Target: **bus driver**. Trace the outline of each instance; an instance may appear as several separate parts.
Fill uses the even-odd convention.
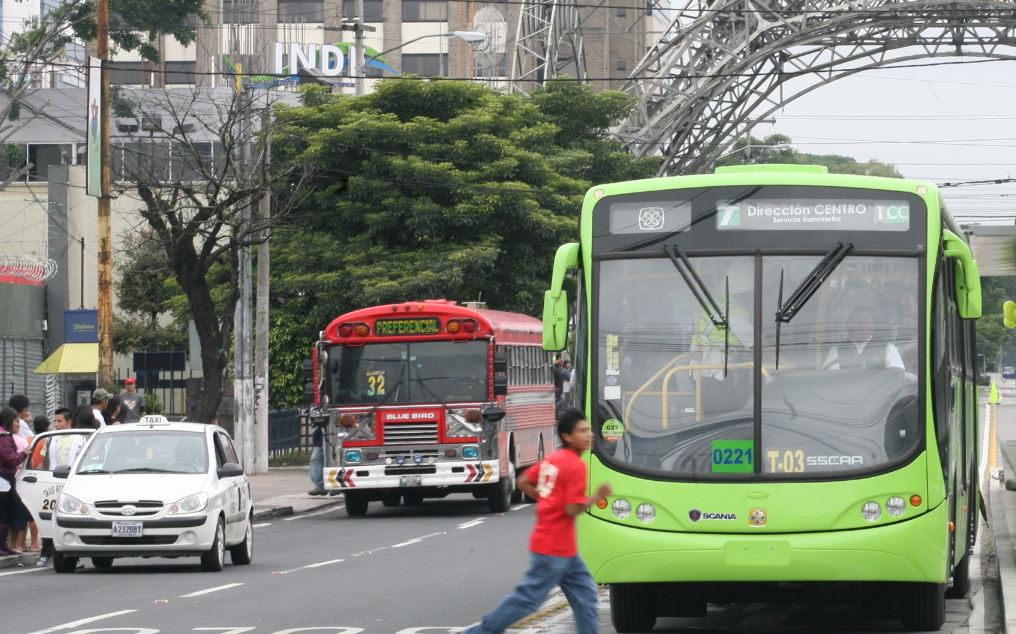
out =
[[[884,369],[893,368],[906,369],[899,351],[893,342],[887,341],[883,346],[873,341],[879,324],[874,310],[869,304],[861,303],[854,306],[849,314],[847,325],[847,341],[841,345],[832,347],[823,366],[826,369]]]

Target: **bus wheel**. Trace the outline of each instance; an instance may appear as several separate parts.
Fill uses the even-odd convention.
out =
[[[652,630],[657,620],[655,598],[650,587],[638,584],[611,584],[610,589],[610,603],[612,623],[618,634],[630,634],[645,632]]]
[[[488,505],[491,512],[498,513],[503,513],[508,511],[511,506],[513,494],[515,475],[514,466],[509,461],[509,469],[506,477],[502,477],[498,482],[492,485],[488,495]]]
[[[954,569],[952,583],[946,593],[946,598],[965,598],[971,590],[970,577],[970,562],[971,556],[968,552]]]
[[[524,501],[525,496],[521,489],[517,487],[515,482],[517,474],[514,464],[511,464],[509,473],[511,478],[512,490],[510,501],[511,504],[518,504]]]
[[[347,515],[351,517],[361,517],[367,514],[369,503],[369,499],[361,492],[346,491],[344,494]]]
[[[904,586],[903,599],[901,609],[901,619],[905,628],[911,631],[938,631],[945,622],[945,585],[930,583],[912,583]]]
[[[395,507],[399,506],[401,499],[401,493],[397,490],[395,490],[386,492],[383,496],[382,499],[383,506],[388,507]]]

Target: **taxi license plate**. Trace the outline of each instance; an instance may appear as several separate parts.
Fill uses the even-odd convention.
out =
[[[400,476],[400,487],[415,487],[421,485],[421,475],[408,475],[406,476]]]
[[[112,537],[118,537],[139,538],[143,536],[143,522],[137,521],[112,521]]]

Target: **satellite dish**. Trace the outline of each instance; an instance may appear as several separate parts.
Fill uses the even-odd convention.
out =
[[[474,49],[476,67],[478,71],[495,68],[502,62],[505,57],[507,49],[507,22],[503,14],[497,9],[490,7],[485,7],[476,12],[471,30],[482,32],[486,35],[486,39]]]

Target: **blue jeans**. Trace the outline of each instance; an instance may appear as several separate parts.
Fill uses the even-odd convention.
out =
[[[313,447],[310,462],[310,478],[316,489],[322,489],[324,481],[323,478],[323,468],[324,456],[322,447]]]
[[[597,590],[594,580],[580,557],[560,557],[531,553],[531,564],[522,581],[511,594],[504,598],[494,611],[485,616],[480,624],[466,630],[463,634],[499,634],[519,620],[537,610],[555,585],[560,586],[570,605],[574,616],[577,634],[596,634],[598,629]]]

